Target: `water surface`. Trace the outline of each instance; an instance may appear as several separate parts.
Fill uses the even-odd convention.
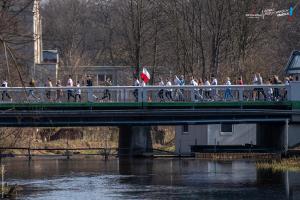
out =
[[[57,159],[35,159],[29,163],[25,160],[15,159],[7,160],[3,163],[6,165],[6,179],[9,184],[16,184],[21,185],[24,189],[19,199],[33,200],[80,199],[191,199],[205,199],[210,200],[231,199],[260,199],[264,200],[269,199],[300,199],[300,173],[274,173],[270,171],[260,171],[256,169],[255,162],[249,161],[228,161],[224,162],[210,161],[204,161],[193,159],[145,159],[139,160],[131,159],[113,159],[106,162],[100,159],[73,159],[69,160]]]

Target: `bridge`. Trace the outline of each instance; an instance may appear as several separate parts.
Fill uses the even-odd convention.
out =
[[[298,91],[300,87],[300,82],[291,82],[290,85],[234,85],[228,86],[224,85],[216,86],[178,86],[164,87],[156,86],[136,87],[132,86],[92,87],[36,87],[32,88],[20,87],[3,88],[2,92],[3,100],[0,104],[0,126],[5,127],[63,127],[104,126],[120,126],[120,146],[127,148],[138,138],[138,143],[146,148],[150,145],[148,132],[142,127],[153,125],[183,125],[187,124],[254,123],[259,125],[258,132],[265,133],[259,140],[266,144],[271,136],[278,139],[271,145],[288,148],[288,140],[298,138],[297,134],[288,132],[288,127],[300,128],[300,95]],[[172,93],[172,98],[166,98],[166,92]],[[77,95],[77,99],[72,97],[79,93],[81,98]],[[272,90],[273,94],[268,92]]]

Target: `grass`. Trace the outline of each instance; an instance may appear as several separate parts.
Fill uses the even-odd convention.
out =
[[[169,146],[165,146],[157,145],[156,148],[163,151],[175,152],[175,145]]]
[[[277,160],[258,162],[256,163],[256,167],[259,169],[270,169],[274,171],[295,171],[299,172],[300,170],[300,158],[290,158],[286,159]]]

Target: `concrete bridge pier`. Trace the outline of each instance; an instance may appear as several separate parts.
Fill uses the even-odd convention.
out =
[[[288,149],[289,144],[288,139],[289,141],[289,130],[288,119],[285,123],[283,122],[279,123],[279,122],[267,124],[257,124],[257,130],[256,135],[257,141],[257,145],[260,146],[268,148],[273,149],[276,151],[281,151],[282,153],[286,153]]]
[[[129,126],[125,125],[127,126],[120,126],[119,129],[119,156],[121,157],[125,157],[142,156],[146,154],[144,153],[151,153],[152,151],[152,146],[151,131],[150,133],[151,127],[149,126]]]

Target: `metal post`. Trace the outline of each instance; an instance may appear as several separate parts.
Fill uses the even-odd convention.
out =
[[[32,159],[30,146],[28,149],[28,161],[31,161]]]
[[[290,120],[286,119],[285,124],[285,134],[284,138],[285,136],[284,143],[284,152],[285,156],[287,156],[288,150],[288,143],[289,145],[288,141],[289,137],[288,139],[289,125],[289,121]]]
[[[5,170],[4,165],[1,165],[1,186],[2,190],[1,194],[1,198],[4,199],[4,174]]]
[[[69,145],[69,133],[67,133],[67,148],[66,150],[67,160],[71,159],[70,158]]]

